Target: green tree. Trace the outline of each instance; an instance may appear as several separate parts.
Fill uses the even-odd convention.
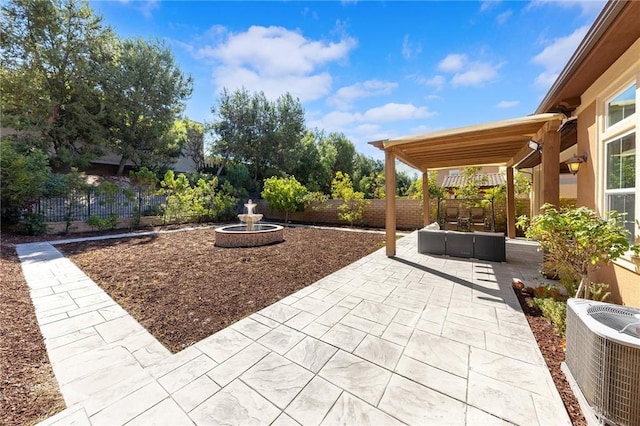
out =
[[[361,177],[359,184],[360,192],[364,193],[366,199],[384,199],[386,195],[385,192],[385,176],[383,170],[378,172],[374,172],[367,176]]]
[[[0,74],[0,95],[3,107],[2,125],[21,132],[15,137],[23,143],[54,153],[51,159],[53,167],[67,167],[73,165],[83,165],[100,154],[106,136],[102,122],[105,106],[97,86],[103,67],[112,59],[115,38],[110,30],[102,25],[102,17],[96,16],[85,1],[71,0],[52,1],[44,0],[10,0],[2,4],[2,19],[0,23],[0,52],[3,59]]]
[[[409,190],[412,183],[415,179],[411,178],[408,173],[404,172],[400,172],[396,171],[396,196],[405,197],[409,195]]]
[[[182,147],[180,136],[174,125],[192,91],[192,78],[184,75],[176,63],[170,49],[162,42],[151,43],[140,39],[121,41],[117,62],[106,69],[106,77],[103,81],[104,96],[109,108],[107,120],[110,131],[110,148],[121,157],[117,175],[123,174],[127,159],[138,165],[163,165],[178,157]]]
[[[203,171],[205,162],[204,153],[204,128],[202,124],[186,117],[175,120],[172,131],[168,133],[171,140],[172,138],[182,149],[182,154],[193,161],[195,170],[199,172]]]
[[[335,176],[332,182],[332,198],[344,201],[338,208],[338,216],[340,220],[348,221],[351,227],[355,222],[362,221],[366,207],[371,202],[363,197],[365,193],[354,191],[352,182],[349,175],[338,171]]]
[[[437,172],[428,172],[429,198],[432,200],[436,199],[445,198],[446,190],[441,186],[437,184]],[[423,181],[422,177],[419,177],[413,181],[410,186],[407,194],[410,199],[423,199]]]
[[[311,191],[319,191],[321,187],[322,177],[322,171],[320,168],[320,155],[316,141],[316,133],[312,131],[307,131],[302,138],[300,145],[300,157],[291,174],[295,176]]]
[[[559,211],[552,205],[546,204],[542,207],[543,213],[532,218],[531,223],[525,233],[528,238],[538,241],[545,252],[545,270],[554,271],[568,271],[571,275],[580,279],[580,284],[576,293],[575,297],[591,298],[591,274],[596,270],[620,257],[631,248],[637,252],[638,248],[630,246],[628,238],[628,232],[621,224],[621,215],[615,212],[608,212],[606,219],[599,217],[596,212],[584,207]]]
[[[34,202],[45,193],[47,181],[50,177],[50,170],[47,157],[41,150],[34,148],[16,147],[10,141],[2,139],[0,143],[0,201],[2,223],[14,223],[18,221],[24,211],[28,209],[30,203]]]
[[[285,222],[288,221],[288,216],[289,212],[297,211],[304,208],[305,198],[308,192],[307,188],[297,181],[294,176],[281,178],[274,176],[264,180],[264,188],[261,195],[269,204],[272,209],[279,211],[285,211]]]
[[[301,141],[304,135],[304,113],[299,101],[286,94],[272,102],[267,99],[263,92],[251,94],[245,88],[230,92],[224,88],[217,103],[211,110],[217,120],[208,128],[214,137],[212,148],[213,154],[222,157],[217,174],[220,175],[227,162],[231,160],[245,163],[253,174],[254,180],[259,181],[270,174],[292,174],[301,156]]]
[[[354,188],[361,192],[365,193],[365,198],[378,198],[374,195],[380,192],[378,186],[379,182],[384,186],[384,165],[382,161],[373,159],[373,158],[360,153],[355,153],[354,170],[352,177]]]
[[[335,166],[337,161],[338,153],[336,147],[327,140],[323,139],[319,139],[318,144],[319,165],[318,170],[318,183],[320,191],[327,193],[331,193],[331,182],[336,173]]]
[[[356,158],[355,146],[344,134],[332,132],[327,136],[326,141],[336,148],[336,157],[332,171],[332,176],[339,171],[350,176],[353,174]]]
[[[454,194],[456,198],[467,199],[476,199],[480,198],[480,187],[484,185],[488,182],[486,176],[483,176],[479,173],[482,167],[474,166],[473,166],[463,168],[461,173],[462,179],[462,184],[458,187],[454,189]]]

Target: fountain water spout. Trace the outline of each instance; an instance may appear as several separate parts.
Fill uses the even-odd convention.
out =
[[[263,216],[262,214],[255,214],[254,211],[256,205],[250,198],[247,203],[243,205],[247,208],[247,214],[239,214],[238,217],[242,222],[246,223],[247,229],[249,231],[253,231],[255,228],[255,224],[261,220]]]

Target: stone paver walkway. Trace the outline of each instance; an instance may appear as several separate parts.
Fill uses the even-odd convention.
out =
[[[571,424],[534,338],[510,285],[514,277],[533,284],[537,279],[538,254],[533,244],[520,241],[508,241],[506,264],[421,255],[416,252],[416,232],[398,240],[398,255],[387,259],[383,248],[176,354],[169,352],[79,269],[49,243],[24,244],[17,247],[52,366],[68,408],[42,423],[46,425],[163,425],[211,424],[318,425],[374,425],[397,424],[426,425],[552,425]]]

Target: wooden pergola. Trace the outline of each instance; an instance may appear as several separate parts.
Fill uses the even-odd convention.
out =
[[[396,181],[395,176],[395,158],[422,172],[423,186],[423,216],[425,225],[430,224],[427,172],[431,170],[445,168],[490,165],[506,166],[507,186],[507,237],[515,238],[514,168],[518,168],[525,162],[529,168],[540,163],[542,168],[542,203],[559,204],[559,187],[561,140],[561,128],[567,117],[561,113],[544,113],[507,120],[379,141],[369,143],[385,151],[385,176],[386,194],[395,194]],[[385,208],[386,250],[387,256],[396,256],[396,206],[395,197],[387,195]]]

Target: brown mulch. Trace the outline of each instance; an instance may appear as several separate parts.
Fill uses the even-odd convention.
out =
[[[52,370],[38,325],[27,285],[24,279],[14,245],[2,238],[0,242],[0,392],[0,425],[20,425],[35,424],[64,409],[65,405]]]
[[[384,234],[332,231],[303,228],[285,228],[285,243],[264,247],[237,249],[215,248],[213,231],[208,229],[118,240],[78,243],[57,246],[165,345],[175,352],[278,300],[381,247],[384,242]],[[2,234],[0,304],[0,424],[15,425],[34,424],[63,409],[64,404],[51,369],[33,310],[27,285],[22,275],[13,244],[91,235],[24,237]],[[563,341],[526,296],[516,291],[521,304],[573,424],[579,426],[587,426],[581,410],[559,366],[564,359]],[[186,286],[179,283],[198,284]]]

